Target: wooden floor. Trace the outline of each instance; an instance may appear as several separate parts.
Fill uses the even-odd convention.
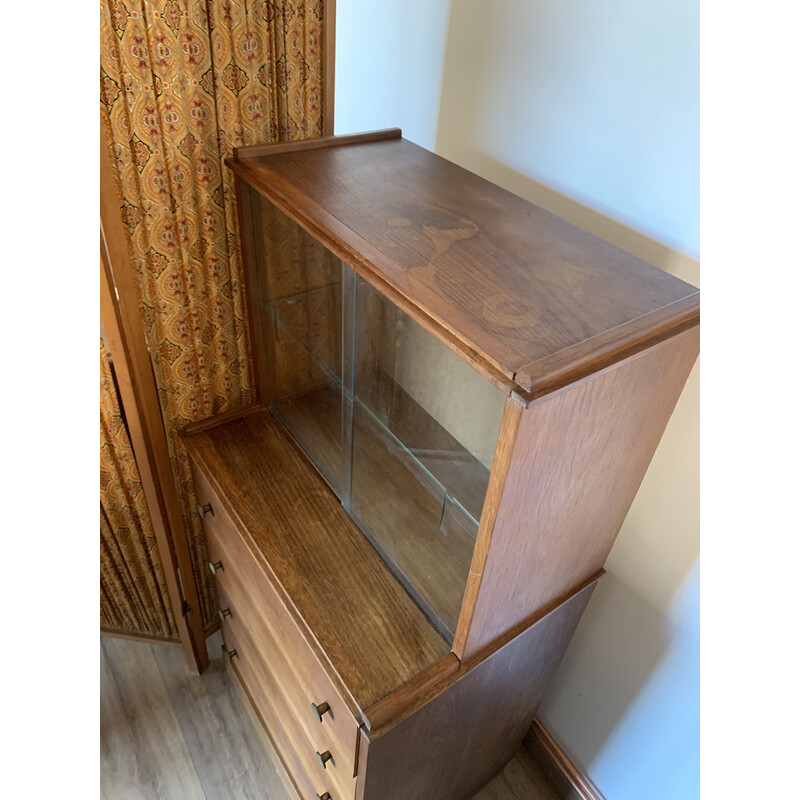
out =
[[[101,797],[109,800],[289,800],[274,766],[267,758],[257,734],[223,668],[220,656],[221,641],[218,633],[209,640],[212,664],[202,677],[190,676],[181,648],[152,645],[105,637],[101,639]],[[472,800],[558,800],[557,794],[524,750],[497,777]]]

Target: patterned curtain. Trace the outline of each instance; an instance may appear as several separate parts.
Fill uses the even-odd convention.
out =
[[[109,630],[141,634],[160,638],[177,639],[178,634],[167,597],[167,588],[154,534],[128,432],[123,419],[108,357],[102,339],[100,343],[100,483],[101,497],[100,514],[101,548],[101,627]]]
[[[232,175],[222,162],[236,146],[322,135],[323,58],[322,53],[324,3],[227,0],[152,2],[140,0],[101,0],[101,98],[123,198],[121,213],[130,234],[142,316],[161,392],[161,401],[206,626],[215,622],[215,591],[204,566],[205,548],[187,458],[177,433],[188,423],[248,403],[253,397]]]

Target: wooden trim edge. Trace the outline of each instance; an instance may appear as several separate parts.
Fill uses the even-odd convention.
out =
[[[433,683],[426,682],[418,691],[410,692],[405,691],[405,684],[399,690],[405,703],[401,708],[398,702],[392,716],[384,715],[379,728],[371,718],[363,728],[373,742],[433,699],[440,692],[460,680],[483,661],[510,644],[515,638],[542,621],[550,613],[566,602],[584,592],[593,592],[597,582],[606,572],[601,569],[593,575],[536,612],[520,624],[496,639],[468,660],[459,661],[455,670],[448,670],[445,666],[446,657],[435,664],[429,671],[442,670],[443,676],[439,682]],[[389,705],[389,700],[375,704],[369,710],[377,707],[382,713]],[[451,664],[456,665],[455,659]],[[456,654],[451,653],[454,659]]]
[[[323,23],[323,40],[324,44],[323,63],[323,110],[322,119],[323,135],[331,137],[334,133],[335,94],[335,61],[336,25],[337,5],[335,0],[325,0]]]
[[[477,535],[462,601],[462,605],[451,649],[459,659],[464,659],[467,650],[472,622],[480,593],[480,588],[502,495],[512,457],[517,432],[521,418],[523,406],[511,395],[505,402],[500,428],[495,449],[495,453]]]
[[[560,351],[547,358],[522,365],[513,378],[523,389],[520,395],[528,403],[624,360],[698,325],[700,320],[699,292],[695,292],[682,299],[637,318],[597,336]]]
[[[459,671],[461,665],[460,661],[452,651],[417,674],[388,695],[382,698],[365,710],[360,721],[360,726],[367,732],[391,726],[394,719],[402,715],[405,709],[432,687],[437,685]]]
[[[238,162],[261,157],[302,150],[308,150],[397,139],[402,137],[402,130],[398,128],[389,128],[352,134],[338,135],[330,135],[286,142],[260,144],[233,148],[233,161]]]
[[[263,316],[261,306],[261,290],[258,272],[259,259],[255,231],[254,208],[252,201],[252,191],[234,170],[235,194],[243,284],[244,300],[248,313],[247,332],[251,357],[256,403],[268,404],[269,400],[268,360],[265,351],[265,342]]]
[[[593,590],[597,583],[606,573],[606,569],[602,568],[597,571],[528,616],[498,636],[482,648],[474,652],[465,654],[462,660],[462,664],[465,669],[470,669],[486,659],[542,620],[561,605],[587,589]]]
[[[523,746],[553,785],[562,800],[605,800],[604,796],[588,777],[581,772],[558,744],[539,719],[535,718],[531,727],[523,742]]]
[[[263,405],[257,402],[242,406],[238,408],[188,423],[178,434],[182,437],[190,437],[210,429],[218,426],[263,410],[265,410]]]

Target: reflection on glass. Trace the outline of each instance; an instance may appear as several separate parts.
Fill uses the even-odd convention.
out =
[[[354,368],[351,515],[446,636],[453,639],[485,494],[503,406],[503,395],[430,334],[365,282],[358,278],[355,323],[355,364]],[[484,463],[453,434],[461,431],[489,457]],[[476,404],[486,413],[474,416]]]
[[[284,425],[337,493],[341,492],[343,468],[342,457],[342,440],[341,343],[342,339],[341,297],[342,263],[295,223],[254,192],[253,201],[261,299],[266,340],[270,391],[270,410]]]
[[[452,642],[469,569],[503,408],[504,395],[440,342],[348,268],[294,222],[253,193],[254,224],[267,352],[271,409],[337,493],[347,511],[443,635]]]

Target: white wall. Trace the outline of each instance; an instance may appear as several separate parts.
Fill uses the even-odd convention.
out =
[[[447,34],[449,3],[445,0],[384,0],[377,2],[366,0],[337,0],[335,133],[347,133],[402,126],[404,137],[426,148],[433,149],[438,118],[445,41]]]
[[[400,125],[407,137],[692,283],[699,284],[698,163],[698,0],[646,3],[636,0],[451,0],[383,0],[338,0],[336,131],[341,133]],[[699,749],[698,453],[699,379],[695,368],[609,559],[607,576],[600,583],[539,714],[546,726],[609,800],[690,800],[698,795]]]

